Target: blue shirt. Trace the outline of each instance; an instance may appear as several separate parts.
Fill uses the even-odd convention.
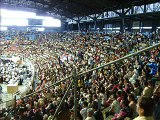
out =
[[[148,65],[151,69],[151,70],[150,74],[153,75],[155,75],[157,72],[158,68],[158,64],[157,64],[153,62],[151,63],[148,64]]]

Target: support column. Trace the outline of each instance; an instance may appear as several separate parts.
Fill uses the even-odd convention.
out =
[[[71,25],[71,32],[73,29],[73,22]]]
[[[124,33],[124,28],[125,30],[124,24],[125,26],[125,19],[124,18],[125,14],[124,9],[123,7],[122,12],[120,15],[121,19],[121,25],[120,32],[123,33]]]
[[[128,31],[131,32],[133,24],[133,21],[132,20],[128,20]]]
[[[79,15],[77,20],[74,20],[77,22],[78,28],[79,33],[81,30],[80,25],[80,21],[81,21],[83,17],[80,18]]]
[[[123,33],[124,33],[125,29],[125,18],[126,14],[132,9],[131,7],[129,8],[125,11],[123,7],[122,12],[113,11],[117,14],[118,14],[121,19],[121,23],[120,32]]]
[[[94,18],[94,28],[96,31],[97,27],[97,20],[98,19]]]
[[[104,21],[104,20],[101,21],[101,25],[100,29],[103,30],[104,26],[105,28]]]
[[[155,32],[155,34],[158,26],[158,21],[159,20],[155,19],[153,20],[152,21],[152,32]]]
[[[94,14],[93,18],[92,16],[88,16],[94,21],[94,29],[97,30],[97,20],[100,15],[101,14],[98,15]]]
[[[81,22],[77,21],[78,25],[78,30],[80,33],[80,23]]]
[[[146,3],[144,6],[144,11],[142,12],[146,13],[147,9]]]
[[[140,26],[140,31],[138,32],[143,32],[143,23],[144,22],[140,21],[140,25],[139,28]]]
[[[14,108],[16,108],[16,94],[14,97]]]
[[[69,26],[67,22],[67,31],[69,31]]]
[[[83,24],[83,31],[86,31],[87,30],[85,21]]]
[[[76,73],[76,69],[74,69],[74,74],[73,72],[74,79],[73,77],[74,81],[74,120],[77,120],[77,84]]]
[[[125,26],[124,20],[125,20],[123,16],[121,19],[121,25],[120,32],[123,33],[124,33],[124,28],[125,30],[124,24]]]

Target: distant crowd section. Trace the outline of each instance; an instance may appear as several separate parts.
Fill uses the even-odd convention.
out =
[[[0,54],[10,55],[11,54],[23,56],[32,60],[36,66],[38,78],[36,79],[39,81],[31,91],[31,93],[36,92],[31,96],[20,99],[16,101],[16,105],[9,108],[5,108],[1,111],[0,116],[2,119],[9,120],[11,119],[16,120],[53,120],[53,116],[71,81],[69,79],[57,86],[52,87],[48,89],[48,86],[62,79],[72,75],[74,68],[79,73],[102,65],[118,59],[129,54],[131,54],[160,42],[160,34],[158,33],[143,34],[139,33],[124,33],[126,34],[114,33],[110,34],[85,32],[85,33],[66,32],[62,33],[41,33],[35,41],[26,40],[23,36],[24,33],[18,34],[13,36],[14,40],[0,40]],[[123,119],[132,120],[160,120],[160,84],[159,86],[160,78],[160,45],[150,50],[124,60],[94,71],[78,77],[78,87],[77,94],[78,108],[77,119],[80,120],[125,120]],[[65,101],[58,112],[57,120],[73,120],[74,112],[74,87],[72,87]],[[4,33],[1,39],[8,34]],[[47,88],[45,90],[41,89]]]

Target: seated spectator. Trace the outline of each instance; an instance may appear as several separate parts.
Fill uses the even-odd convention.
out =
[[[83,104],[82,108],[83,107],[80,112],[80,113],[83,118],[83,120],[85,120],[87,116],[88,103],[85,101],[84,100]]]
[[[110,115],[118,114],[120,110],[120,104],[118,100],[117,101],[117,96],[115,94],[111,97],[113,97],[113,101],[111,105],[110,104],[110,109],[107,113],[106,111],[106,118]]]
[[[95,120],[94,116],[94,112],[92,108],[89,108],[87,111],[87,118],[84,120]]]
[[[138,117],[133,120],[154,120],[153,116],[154,106],[155,108],[154,100],[152,98],[145,96],[141,96],[138,100],[137,107],[137,111],[139,115]]]
[[[129,105],[132,110],[132,114],[133,112],[132,117],[133,118],[135,118],[137,116],[136,107],[136,102],[134,94],[130,94],[128,95]]]
[[[151,97],[153,94],[153,89],[151,83],[151,81],[149,81],[145,83],[145,87],[142,93],[142,95],[149,97]]]
[[[160,85],[158,85],[155,90],[154,93],[154,100],[156,104],[155,105],[154,118],[155,120],[159,120],[160,118]]]
[[[121,104],[121,109],[119,113],[114,115],[114,119],[113,117],[112,120],[122,120],[127,117],[131,118],[132,116],[132,109],[129,107],[128,102],[129,101],[122,101]]]
[[[102,112],[98,109],[98,104],[95,100],[94,102],[93,100],[92,107],[94,111],[94,116],[95,120],[104,120]]]
[[[50,114],[48,118],[48,120],[53,120],[54,115],[53,117],[55,111],[52,109],[51,111],[50,109]]]
[[[40,106],[44,105],[44,100],[42,96],[40,96],[40,99],[39,97],[38,102]]]

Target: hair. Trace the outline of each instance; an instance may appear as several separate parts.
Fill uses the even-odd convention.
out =
[[[135,97],[134,94],[129,94],[128,96],[131,100],[135,101]]]
[[[94,93],[94,98],[98,99],[97,98],[99,97],[95,94]]]
[[[116,99],[117,99],[117,95],[115,94],[113,94],[113,98]]]
[[[86,108],[88,106],[88,102],[86,101],[84,101],[83,104]]]
[[[93,109],[97,110],[98,108],[98,103],[95,101],[93,101],[92,106]]]
[[[142,96],[138,99],[138,103],[139,107],[143,109],[144,111],[143,115],[144,113],[144,116],[149,117],[147,116],[152,116],[155,106],[154,101],[152,98],[146,96]]]
[[[128,100],[122,100],[121,103],[125,106],[129,106],[129,104]]]
[[[120,96],[122,92],[121,91],[117,91],[116,93],[119,97]]]
[[[148,86],[148,82],[144,82],[144,85],[147,86]]]
[[[148,80],[147,84],[148,82],[148,86],[149,85],[153,86],[153,84],[151,80]]]
[[[93,109],[91,108],[90,107],[87,111],[87,116],[92,117],[94,113]]]

